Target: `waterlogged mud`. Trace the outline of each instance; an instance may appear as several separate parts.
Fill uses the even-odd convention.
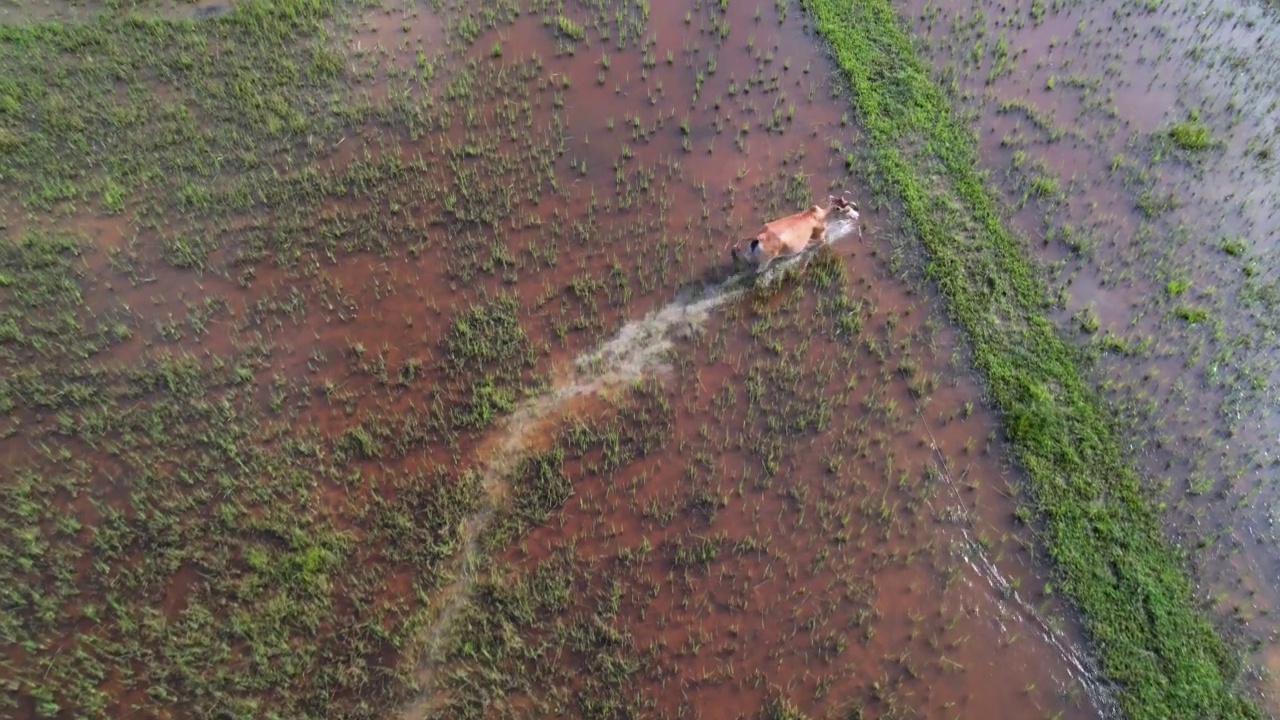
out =
[[[0,267],[0,455],[6,601],[6,715],[386,717],[444,717],[651,712],[655,717],[807,714],[1094,718],[1111,708],[1073,623],[1045,579],[994,422],[932,297],[897,277],[903,257],[892,223],[851,180],[850,153],[858,134],[796,9],[696,4],[651,12],[644,2],[569,8],[461,3],[328,13],[224,14],[177,26],[104,23],[65,47],[24,35],[22,52],[46,51],[49,68],[24,66],[0,135],[12,151],[80,145],[38,178],[7,165]],[[848,189],[863,203],[862,228],[758,283],[732,274],[726,246],[763,222]],[[111,148],[93,135],[99,117],[128,118],[164,143]],[[131,89],[100,109],[93,57],[113,57]],[[242,64],[222,74],[230,48]],[[26,93],[43,83],[64,95]]]
[[[679,369],[668,399],[658,401],[681,446],[653,454],[633,446],[636,434],[661,418],[636,419],[644,404],[577,408],[572,422],[560,415],[585,384],[575,382],[517,410],[501,433],[504,448],[487,453],[489,470],[510,469],[507,449],[552,456],[561,491],[571,498],[554,520],[528,533],[501,566],[472,581],[472,605],[465,614],[448,613],[462,634],[453,651],[429,665],[425,679],[446,677],[406,715],[451,717],[484,710],[480,699],[498,691],[511,706],[536,715],[612,706],[638,711],[747,714],[780,700],[818,713],[910,707],[916,713],[995,712],[1010,702],[1061,711],[1061,698],[1045,702],[1034,681],[983,692],[961,678],[972,668],[988,670],[997,651],[1003,668],[1041,664],[1046,641],[1071,662],[1081,686],[1064,688],[1068,699],[1083,702],[1090,672],[1059,627],[1050,626],[995,564],[988,529],[965,515],[975,484],[957,482],[946,453],[967,454],[942,438],[961,436],[941,417],[937,434],[921,415],[900,417],[896,400],[913,396],[885,383],[899,371],[884,357],[879,373],[857,368],[858,346],[818,336],[809,359],[789,354],[757,363],[747,359],[753,346],[738,317],[710,317],[703,328],[683,300],[639,322],[648,333],[695,328],[693,346],[676,350],[695,357]],[[867,416],[886,412],[896,425],[884,434],[880,419],[858,423],[832,444],[805,433],[788,435],[807,447],[799,454],[758,426],[762,409],[802,426],[811,419],[792,403],[774,409],[772,391],[738,407],[732,399],[744,384],[732,367],[752,363],[745,377],[748,395],[757,371],[793,375],[803,395],[859,398],[849,387],[872,379],[860,401]],[[824,300],[802,304],[794,279],[773,298],[719,292],[693,305],[753,304],[779,332],[760,343],[797,339]],[[647,345],[628,343],[630,325],[605,346],[614,358],[588,386],[643,366],[656,373]],[[605,637],[571,637],[567,665],[547,665],[560,623],[593,625]],[[638,677],[617,677],[618,665],[600,665],[609,654],[644,671]],[[508,491],[519,497],[535,491],[523,467]],[[509,615],[513,606],[545,604],[550,616]],[[818,283],[826,283],[839,260],[821,257]],[[886,472],[881,490],[861,478],[872,472]],[[883,332],[909,341],[920,328],[898,329]],[[545,435],[545,419],[560,420],[563,433]],[[772,445],[760,473],[758,444]],[[549,596],[545,591],[586,599],[586,605]],[[606,443],[599,456],[590,450],[593,437]],[[730,346],[743,354],[717,362]],[[993,621],[1011,634],[993,636]],[[835,292],[861,292],[840,282]]]
[[[794,288],[739,301],[699,331],[689,327],[684,302],[658,310],[582,357],[589,368],[601,356],[608,377],[641,379],[649,362],[634,362],[637,329],[669,317],[689,338],[676,347],[676,376],[657,392],[676,429],[661,452],[634,450],[635,406],[562,419],[562,403],[577,400],[583,385],[561,380],[517,410],[508,422],[533,422],[533,433],[509,424],[497,435],[534,455],[503,493],[536,493],[554,509],[532,514],[545,525],[530,528],[524,511],[484,519],[519,537],[518,548],[473,578],[466,610],[448,613],[453,637],[424,661],[425,695],[407,710],[407,717],[614,711],[748,715],[772,703],[792,704],[809,712],[892,712],[908,706],[918,714],[998,713],[1005,705],[1085,717],[1107,703],[1071,628],[1033,573],[1025,537],[1010,522],[1016,485],[990,456],[994,424],[975,409],[977,390],[946,362],[951,346],[897,282],[884,277],[893,243],[879,238],[850,248],[851,260],[826,257],[825,273],[851,267],[857,288],[833,281],[831,303],[841,305],[861,291],[873,299],[845,317],[843,340],[812,348],[816,327],[800,321],[818,309],[787,296]],[[752,205],[736,200],[749,175],[779,161],[815,188],[839,189],[846,176],[840,103],[818,104],[833,89],[812,72],[820,61],[796,22],[701,10],[653,17],[640,56],[561,43],[560,58],[547,68],[579,92],[566,93],[568,151],[587,179],[614,154],[611,134],[623,119],[635,145],[623,141],[623,161],[671,152],[698,193],[661,207],[672,228],[727,226],[718,239],[704,231],[702,264],[724,262],[724,238],[785,209],[786,180],[746,191]],[[785,386],[759,390],[761,356],[772,372],[792,376]],[[751,27],[743,46],[714,42],[722,28]],[[791,124],[788,73],[797,79],[796,104],[807,133]],[[551,48],[526,44],[541,37],[516,25],[509,36],[540,55]],[[996,686],[971,681],[997,667],[1014,679]],[[648,136],[645,127],[680,117],[679,131]],[[645,258],[645,241],[631,240],[630,256]],[[543,420],[558,419],[560,432],[547,434]],[[923,359],[908,350],[915,343],[926,343]],[[761,91],[774,114],[759,110]],[[679,101],[697,92],[692,109]]]
[[[1060,326],[1098,359],[1096,379],[1119,410],[1118,421],[1159,501],[1167,504],[1171,532],[1181,541],[1222,621],[1242,634],[1259,668],[1272,670],[1280,558],[1275,531],[1277,466],[1272,449],[1280,432],[1276,411],[1277,353],[1274,328],[1278,190],[1275,150],[1279,97],[1271,79],[1280,63],[1275,5],[1216,2],[1037,3],[1016,7],[993,3],[912,2],[901,11],[916,30],[940,78],[973,114],[985,164],[1014,209],[1014,219],[1057,284]],[[1263,679],[1258,689],[1274,697],[1274,681]]]

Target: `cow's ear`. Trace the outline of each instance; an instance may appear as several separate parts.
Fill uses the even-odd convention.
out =
[[[759,238],[755,238],[751,240],[750,249],[755,250],[759,248],[760,242]]]

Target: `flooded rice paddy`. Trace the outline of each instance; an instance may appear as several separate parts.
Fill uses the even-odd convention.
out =
[[[3,38],[14,81],[0,86],[4,242],[0,246],[0,466],[3,470],[4,716],[57,717],[1103,717],[1116,710],[1071,609],[1058,598],[998,422],[893,213],[860,185],[850,104],[799,7],[785,3],[533,2],[329,6],[324,3],[190,7],[192,21],[145,20],[115,9],[71,20],[70,30],[16,29]],[[1267,445],[1266,387],[1241,394],[1241,373],[1269,372],[1264,312],[1243,320],[1227,312],[1265,301],[1270,196],[1250,195],[1245,218],[1223,233],[1223,171],[1157,139],[1184,112],[1182,92],[1166,89],[1174,110],[1111,116],[1089,103],[1144,83],[1090,66],[1035,98],[1075,97],[1085,121],[1053,140],[1025,137],[1061,121],[999,102],[1028,83],[1026,54],[1015,72],[946,68],[978,113],[985,159],[1013,201],[1032,187],[1017,218],[1044,249],[1063,288],[1061,322],[1083,324],[1145,462],[1169,480],[1170,507],[1212,590],[1254,614],[1270,609],[1268,579],[1270,537]],[[859,228],[762,280],[737,273],[726,248],[767,220],[847,190],[863,205]],[[1227,153],[1259,155],[1259,178],[1273,169],[1259,142],[1274,116],[1243,109],[1233,135],[1209,96],[1194,103]],[[916,9],[942,68],[962,31],[982,35],[972,7]],[[1091,18],[1100,10],[1052,6],[1023,32]],[[1275,43],[1261,12],[1220,40]],[[1153,215],[1124,203],[1156,203],[1172,187],[1180,202]],[[1199,383],[1222,347],[1221,382]],[[1214,234],[1180,219],[1194,206]],[[1076,65],[1121,60],[1082,50]],[[1227,252],[1217,235],[1242,238],[1242,252]]]
[[[1278,198],[1276,150],[1280,96],[1270,78],[1280,62],[1275,6],[1262,3],[1199,2],[1039,3],[1016,7],[996,2],[962,3],[912,2],[903,7],[940,77],[974,118],[985,166],[1014,209],[1013,218],[1057,285],[1057,323],[1096,361],[1095,378],[1117,408],[1130,444],[1166,513],[1171,531],[1187,551],[1206,600],[1215,606],[1220,622],[1250,648],[1260,670],[1279,670],[1274,612],[1280,599],[1275,446],[1277,440],[1275,302]],[[1263,676],[1258,682],[1274,710],[1275,681]]]

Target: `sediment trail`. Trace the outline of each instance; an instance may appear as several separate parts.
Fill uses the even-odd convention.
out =
[[[481,445],[483,508],[468,519],[463,528],[463,548],[458,562],[458,579],[438,593],[436,604],[440,609],[423,639],[422,663],[418,673],[418,684],[425,695],[409,706],[403,716],[407,719],[423,718],[432,706],[432,685],[438,655],[452,621],[465,602],[477,577],[480,533],[507,497],[507,479],[547,424],[563,416],[577,400],[614,391],[651,374],[668,371],[667,355],[679,330],[693,331],[704,323],[714,309],[743,294],[748,286],[745,275],[735,275],[719,285],[680,297],[639,320],[627,322],[611,340],[576,359],[568,370],[556,373],[550,389],[521,403]]]

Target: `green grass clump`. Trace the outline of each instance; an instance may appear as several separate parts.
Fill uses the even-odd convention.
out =
[[[552,512],[561,507],[573,493],[572,483],[564,474],[564,450],[558,447],[526,457],[521,463],[514,489],[514,503],[516,512],[533,525],[545,522]]]
[[[55,357],[86,358],[98,352],[119,338],[120,318],[125,314],[122,309],[100,307],[93,311],[83,307],[81,284],[85,243],[68,235],[31,230],[18,237],[0,237],[0,369],[15,368],[13,373],[0,373],[0,390],[8,388],[15,392],[32,392],[34,387],[24,382],[39,373],[37,367]]]
[[[486,426],[501,414],[512,409],[525,387],[525,373],[535,365],[535,355],[531,342],[519,322],[517,301],[512,295],[502,295],[459,312],[442,343],[450,372],[464,385],[463,394],[470,399],[452,412],[454,425],[461,428],[477,428]]]
[[[1180,305],[1174,309],[1175,315],[1180,319],[1192,325],[1203,323],[1209,319],[1209,314],[1207,310],[1186,305]]]
[[[1105,408],[1076,365],[1076,355],[1045,315],[1046,293],[1020,243],[1003,227],[994,198],[983,183],[971,129],[961,123],[915,51],[911,38],[886,0],[804,0],[846,78],[867,139],[867,179],[878,192],[897,201],[911,229],[929,255],[928,276],[938,283],[954,319],[965,329],[993,400],[1002,412],[1006,434],[1031,486],[1043,524],[1041,537],[1056,565],[1059,582],[1080,610],[1107,679],[1116,682],[1122,710],[1130,718],[1259,718],[1260,710],[1235,687],[1240,663],[1199,610],[1179,553],[1164,538],[1158,516],[1121,449]],[[1196,129],[1177,136],[1192,146],[1208,138]]]
[[[1239,238],[1226,238],[1222,240],[1221,247],[1224,252],[1230,256],[1235,257],[1243,256],[1247,251],[1247,246],[1243,239]]]
[[[556,16],[556,25],[557,29],[561,34],[570,39],[579,41],[584,40],[586,35],[584,27],[580,24],[563,15]]]
[[[444,343],[444,349],[450,361],[460,369],[512,360],[527,353],[529,346],[528,337],[520,327],[517,315],[518,307],[516,299],[509,295],[502,295],[494,299],[467,309],[454,320]]]
[[[776,697],[769,700],[764,709],[763,716],[766,720],[807,720],[807,716],[801,712],[798,708],[787,699],[782,697]]]
[[[1208,127],[1200,120],[1198,111],[1193,110],[1187,119],[1170,127],[1167,132],[1170,139],[1179,148],[1189,151],[1199,151],[1210,147],[1213,143]]]

